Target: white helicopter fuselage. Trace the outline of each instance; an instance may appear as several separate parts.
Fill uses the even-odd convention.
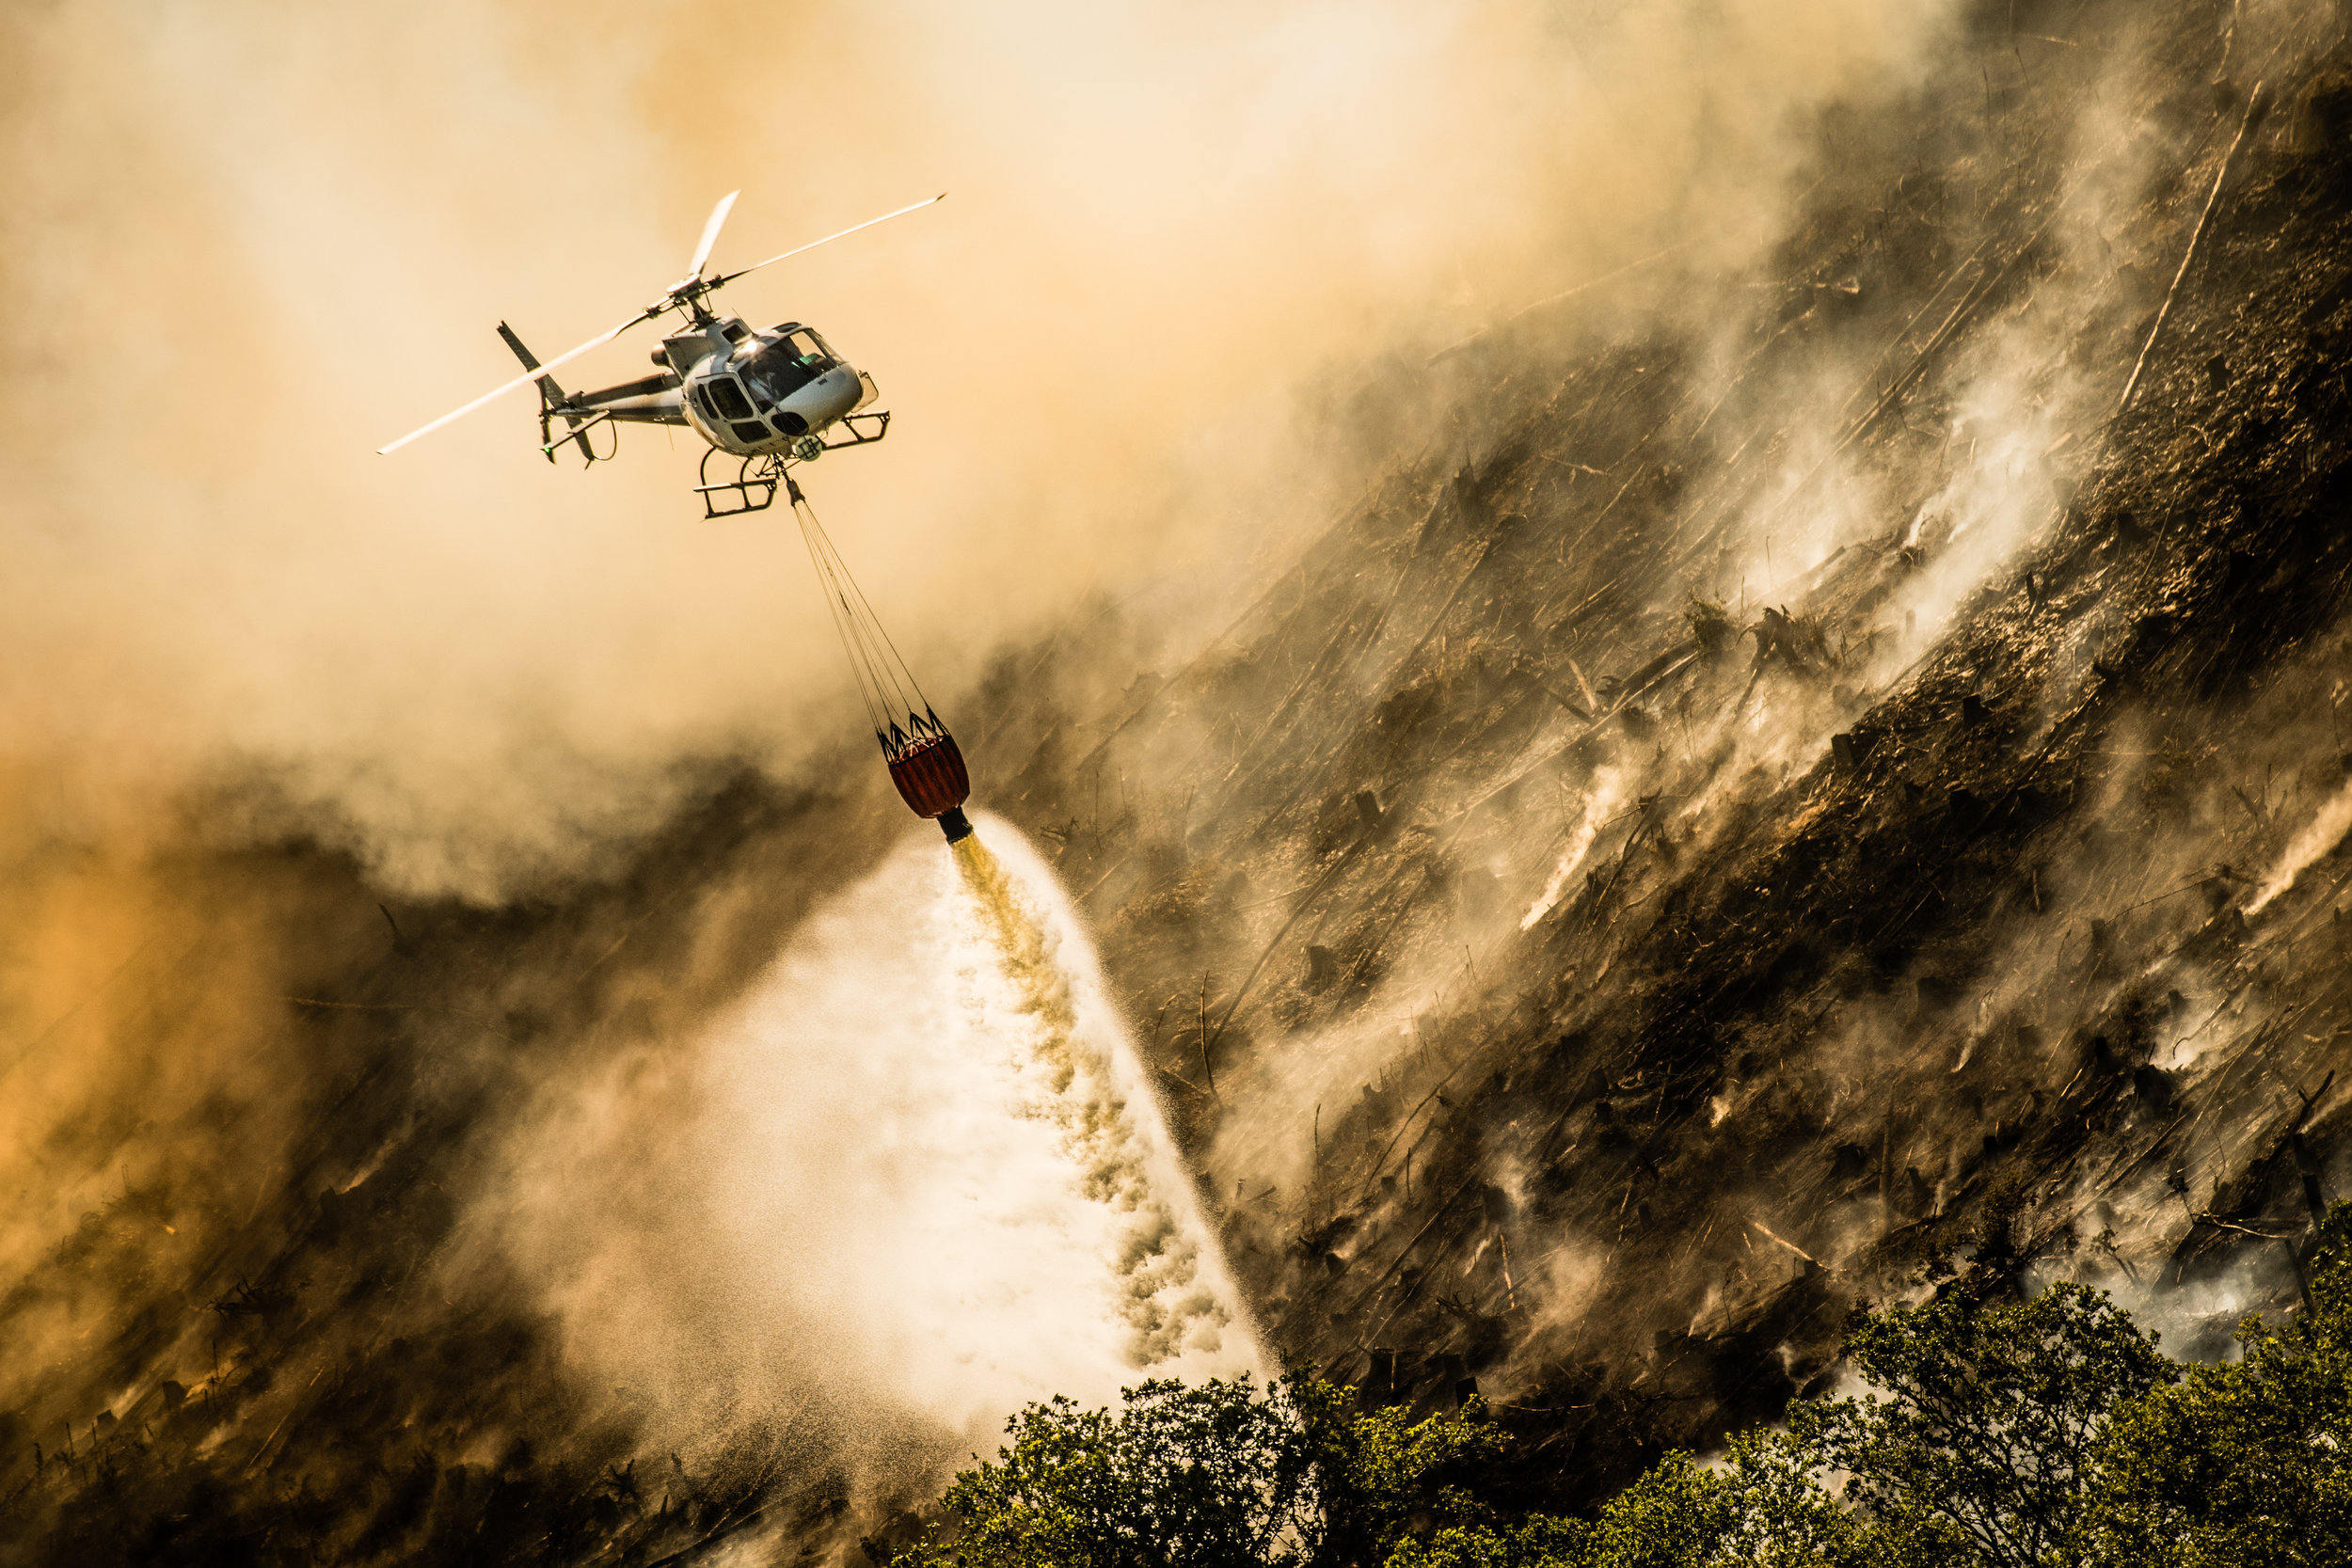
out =
[[[684,420],[715,448],[741,456],[782,455],[873,400],[873,381],[833,352],[812,328],[789,323],[765,333],[755,332],[732,318],[664,341],[662,355],[684,383],[671,393]]]
[[[944,192],[732,272],[707,275],[705,269],[738,193],[730,193],[711,211],[686,276],[628,320],[543,363],[502,321],[497,330],[524,368],[522,375],[376,450],[387,455],[519,388],[535,384],[539,396],[540,451],[552,463],[559,450],[571,445],[590,464],[613,455],[619,424],[688,425],[708,443],[696,490],[709,510],[720,491],[735,495],[755,511],[771,502],[786,468],[831,451],[880,441],[888,431],[889,411],[866,407],[879,395],[873,380],[835,354],[812,328],[796,322],[755,332],[739,317],[715,315],[707,304],[715,291],[753,272],[944,199]],[[668,336],[653,356],[656,374],[579,394],[565,391],[552,372],[639,325],[674,312],[685,317],[687,329]],[[710,483],[709,463],[716,452],[742,460],[734,478]]]

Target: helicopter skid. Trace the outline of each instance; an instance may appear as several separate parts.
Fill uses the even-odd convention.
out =
[[[728,456],[715,448],[707,451],[701,466],[701,478],[705,481],[694,487],[705,502],[707,518],[732,516],[768,509],[772,504],[787,461],[773,454],[741,458],[736,479],[710,483],[708,471],[711,458]]]
[[[787,469],[799,462],[811,461],[821,452],[872,443],[884,438],[890,419],[888,409],[846,416],[818,438],[817,447],[803,455],[781,453],[756,454],[740,458],[736,477],[713,482],[708,470],[714,458],[723,461],[731,455],[714,447],[706,451],[700,467],[701,482],[693,489],[705,501],[707,518],[725,517],[765,510],[771,506]]]
[[[891,417],[890,410],[882,409],[863,413],[854,413],[845,416],[825,433],[822,451],[832,451],[879,441],[884,437]]]

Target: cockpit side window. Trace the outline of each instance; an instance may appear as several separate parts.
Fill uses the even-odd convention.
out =
[[[731,378],[721,376],[707,382],[711,397],[723,416],[730,420],[746,419],[754,417],[754,411],[741,390]]]

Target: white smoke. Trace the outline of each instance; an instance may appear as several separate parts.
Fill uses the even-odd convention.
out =
[[[628,1387],[658,1428],[711,1430],[771,1417],[807,1399],[975,1438],[1025,1401],[1062,1394],[1099,1403],[1142,1373],[1199,1378],[1262,1368],[1259,1348],[1083,931],[1048,871],[1001,821],[980,825],[998,853],[994,901],[975,895],[928,828],[805,924],[737,1009],[683,1050],[640,1059],[521,1120],[511,1166],[495,1182],[516,1195],[499,1240],[548,1291],[573,1354],[601,1383]]]
[[[2245,911],[2249,916],[2257,914],[2292,887],[2304,870],[2333,850],[2352,829],[2352,784],[2348,784],[2324,804],[2312,821],[2293,839],[2259,892]]]
[[[1628,781],[1624,769],[1606,767],[1596,773],[1590,789],[1586,794],[1582,815],[1544,889],[1520,920],[1520,930],[1531,928],[1557,905],[1571,877],[1582,863],[1599,832],[1623,800]]]

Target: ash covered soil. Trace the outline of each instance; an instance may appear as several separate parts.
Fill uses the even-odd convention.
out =
[[[1832,1381],[1846,1313],[1913,1287],[1957,1249],[2109,1285],[2208,1354],[2252,1307],[2292,1307],[2304,1228],[2343,1174],[2346,749],[2352,159],[2333,20],[2223,62],[2229,7],[2147,16],[2094,7],[2035,8],[2030,43],[1986,21],[2006,70],[1953,69],[1883,125],[1829,120],[1806,215],[1734,332],[1645,335],[1566,357],[1473,342],[1436,367],[1458,391],[1442,453],[1394,468],[1207,653],[1108,721],[1057,712],[1012,786],[1096,918],[1186,1133],[1206,1154],[1231,1251],[1278,1344],[1381,1395],[1438,1403],[1471,1376],[1524,1438],[1533,1487],[1581,1503],[1628,1480],[1669,1444],[1700,1448]],[[2145,62],[2122,78],[2091,56],[2097,44]],[[1264,1159],[1279,1122],[1300,1158]]]
[[[1839,1327],[1854,1305],[1916,1291],[1955,1255],[2104,1284],[2165,1326],[2169,1349],[2217,1354],[2244,1310],[2293,1310],[2310,1219],[2344,1186],[2351,702],[2352,50],[2329,8],[1988,6],[1962,51],[1890,108],[1824,115],[1800,220],[1761,265],[1606,313],[1587,295],[1375,368],[1331,417],[1365,430],[1366,487],[1217,637],[1168,661],[1132,610],[1089,605],[960,699],[981,799],[1043,845],[1090,920],[1268,1345],[1392,1400],[1449,1404],[1471,1379],[1516,1433],[1528,1500],[1586,1507],[1673,1446],[1702,1448],[1836,1379]],[[119,1009],[163,1040],[206,1025],[139,1003],[228,940],[277,954],[304,1138],[248,1148],[232,1106],[124,1107],[108,1136],[186,1143],[173,1180],[126,1190],[27,1276],[0,1285],[0,1326],[87,1318],[89,1330],[0,1397],[0,1560],[675,1561],[773,1531],[847,1553],[909,1501],[834,1462],[838,1412],[747,1422],[691,1466],[577,1387],[523,1291],[421,1289],[464,1237],[452,1192],[480,1185],[492,1112],[546,1069],[691,1027],[739,991],[810,903],[867,865],[903,827],[860,758],[829,789],[795,790],[714,764],[707,800],[611,884],[528,909],[380,908],[357,868],[301,844],[186,866],[185,931],[119,980]],[[1373,404],[1402,380],[1426,396],[1408,436]]]

